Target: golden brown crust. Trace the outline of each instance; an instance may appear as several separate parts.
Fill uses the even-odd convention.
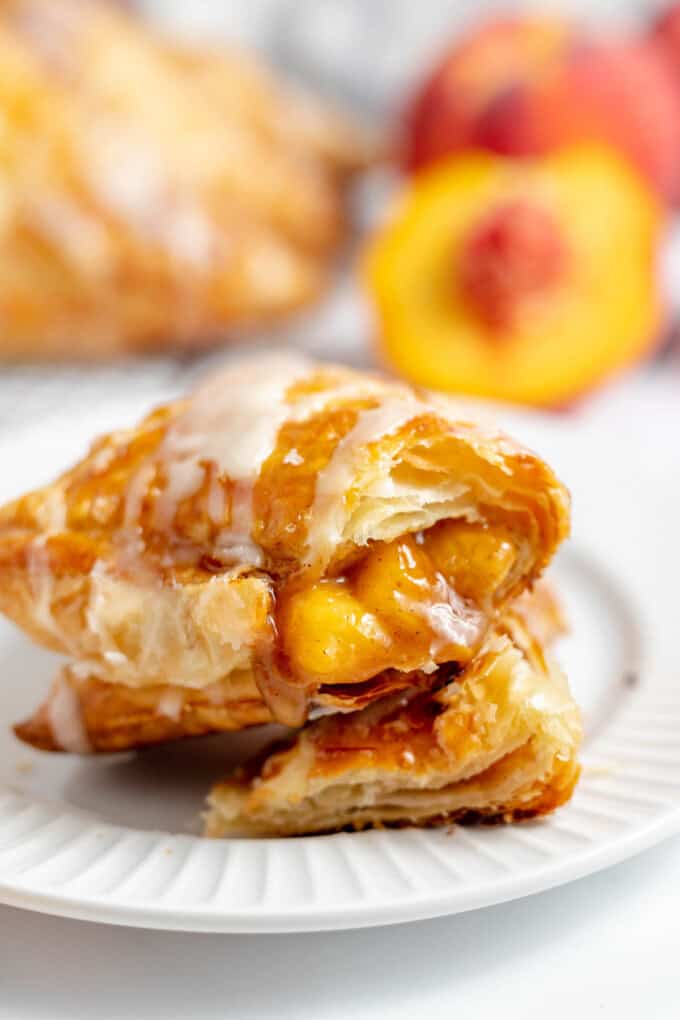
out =
[[[224,336],[225,330],[269,321],[316,297],[325,281],[329,257],[345,230],[344,188],[349,175],[367,158],[366,141],[336,115],[298,97],[245,56],[172,44],[113,5],[79,0],[6,0],[0,8],[0,104],[3,110],[3,244],[0,277],[1,357],[104,358],[129,351],[210,345]]]
[[[208,688],[199,690],[157,685],[137,688],[104,682],[65,668],[60,675],[47,701],[28,719],[13,728],[18,738],[40,750],[61,751],[65,749],[60,742],[51,717],[51,703],[59,684],[67,683],[77,697],[79,714],[87,739],[87,750],[94,752],[113,752],[217,732],[226,732],[271,722],[272,717],[250,675],[232,676],[228,685],[215,684]]]

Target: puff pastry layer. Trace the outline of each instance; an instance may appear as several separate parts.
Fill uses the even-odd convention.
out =
[[[248,676],[274,717],[293,726],[301,723],[311,705],[351,709],[412,685],[414,671],[427,686],[441,663],[468,664],[500,610],[536,580],[569,527],[568,493],[541,459],[491,428],[480,426],[452,402],[373,376],[292,356],[271,356],[232,364],[186,399],[152,413],[139,427],[102,437],[81,462],[52,484],[0,509],[0,608],[40,642],[74,659],[78,675],[135,688],[175,686],[197,691],[222,687],[228,703],[230,678]]]
[[[483,651],[461,676],[435,692],[410,692],[390,697],[359,712],[320,719],[306,725],[290,743],[215,787],[210,795],[205,830],[208,836],[235,834],[280,836],[406,824],[427,825],[459,820],[513,821],[544,815],[569,799],[579,774],[576,756],[581,734],[580,717],[562,673],[547,661],[521,618],[509,613],[503,625],[488,639]]]
[[[244,54],[199,48],[168,41],[112,5],[85,0],[7,0],[0,6],[0,109],[3,118],[0,238],[0,357],[107,357],[123,351],[213,344],[228,328],[266,321],[317,296],[324,280],[329,253],[336,248],[344,230],[344,183],[368,157],[367,141],[333,112],[292,92]]]

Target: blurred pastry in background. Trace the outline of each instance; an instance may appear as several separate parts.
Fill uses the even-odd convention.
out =
[[[376,309],[379,344],[396,371],[418,384],[450,391],[538,405],[564,406],[645,355],[660,337],[663,315],[656,265],[664,213],[657,197],[634,168],[615,149],[584,143],[535,160],[510,159],[478,151],[450,157],[417,174],[387,221],[369,244],[365,260],[366,283]]]
[[[165,39],[118,8],[88,0],[7,0],[0,10],[0,159],[4,168],[0,188],[0,357],[103,358],[126,352],[172,347],[193,349],[223,339],[226,331],[270,321],[318,297],[346,225],[344,193],[350,176],[369,158],[367,138],[333,112],[289,90],[246,54],[205,50]]]

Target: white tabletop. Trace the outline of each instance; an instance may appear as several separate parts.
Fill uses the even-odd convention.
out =
[[[680,1010],[677,955],[680,944],[680,838],[675,838],[631,861],[579,882],[527,899],[455,917],[392,927],[328,934],[272,936],[222,936],[150,932],[62,920],[0,907],[0,1018],[10,1020],[232,1020],[374,1020],[410,1018],[478,1020],[566,1020],[615,1017],[619,1020],[677,1020]]]

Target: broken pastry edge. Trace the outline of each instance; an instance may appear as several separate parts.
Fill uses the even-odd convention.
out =
[[[459,680],[428,697],[440,710],[433,725],[431,748],[436,765],[432,770],[411,751],[407,705],[401,749],[397,736],[383,763],[370,760],[381,752],[379,729],[369,721],[379,704],[344,719],[325,719],[307,725],[285,748],[242,768],[211,791],[204,819],[206,836],[246,835],[263,836],[299,835],[398,825],[430,825],[473,818],[497,821],[522,820],[545,815],[570,799],[580,771],[576,757],[581,738],[581,717],[562,672],[541,655],[536,659],[530,640],[522,650],[509,636],[494,635],[484,661],[476,660]],[[489,676],[498,683],[498,667],[505,668],[505,679],[493,700],[488,700]],[[342,737],[342,727],[353,727],[355,747]],[[362,741],[376,747],[361,747],[361,717],[368,720]],[[324,738],[330,736],[330,758],[324,761]],[[508,698],[504,714],[500,698]]]

